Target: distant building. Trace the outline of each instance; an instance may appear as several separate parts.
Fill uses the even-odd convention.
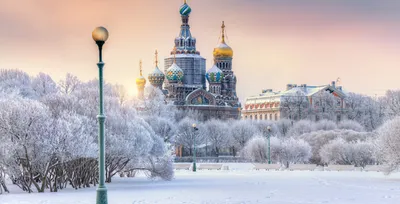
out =
[[[276,121],[285,118],[293,120],[308,119],[317,121],[321,119],[329,119],[339,121],[344,119],[345,101],[346,94],[342,87],[343,86],[336,86],[336,82],[332,82],[331,84],[327,85],[316,86],[288,84],[286,90],[276,92],[270,89],[263,90],[260,95],[248,97],[246,100],[244,108],[242,111],[242,119],[259,120],[271,120]]]

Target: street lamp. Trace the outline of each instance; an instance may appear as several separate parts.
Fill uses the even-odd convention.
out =
[[[193,153],[193,172],[196,172],[196,131],[198,131],[198,128],[197,128],[195,123],[192,125],[194,134],[193,137],[194,150]]]
[[[92,33],[92,37],[98,46],[99,52],[99,61],[97,64],[99,71],[99,96],[100,94],[99,102],[100,100],[99,109],[99,114],[97,117],[99,124],[99,132],[98,136],[99,146],[99,185],[97,191],[96,204],[108,204],[107,197],[107,189],[105,185],[105,144],[104,127],[104,123],[106,118],[104,114],[103,93],[103,70],[104,64],[102,60],[102,48],[104,44],[108,38],[109,34],[106,28],[102,27],[96,27]]]
[[[271,129],[271,127],[269,126],[267,127],[268,141],[268,164],[271,164],[271,159],[270,144]]]

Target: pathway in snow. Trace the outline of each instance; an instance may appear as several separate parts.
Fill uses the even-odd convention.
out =
[[[115,178],[112,184],[108,184],[110,204],[265,204],[382,204],[398,204],[400,200],[400,174],[385,176],[381,173],[371,172],[299,172],[235,171],[200,171],[196,173],[185,171],[178,171],[174,180],[170,182],[160,181],[152,181],[145,178]],[[23,193],[13,187],[13,194],[0,195],[0,204],[91,204],[95,203],[95,188],[85,189],[76,191],[71,189],[64,190],[58,193],[31,194]]]

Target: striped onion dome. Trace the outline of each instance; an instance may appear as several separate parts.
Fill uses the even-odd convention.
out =
[[[185,0],[185,2],[180,8],[180,14],[184,16],[189,16],[191,12],[191,8],[190,7],[186,2]]]

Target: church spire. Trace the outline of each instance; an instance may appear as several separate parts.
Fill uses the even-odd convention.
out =
[[[140,60],[139,63],[140,76],[142,76],[142,60]]]
[[[157,68],[158,66],[158,52],[156,48],[155,55],[155,64]]]
[[[142,60],[140,60],[139,64],[140,76],[136,79],[136,83],[138,91],[138,97],[141,99],[145,98],[144,97],[144,88],[146,84],[146,79],[143,77],[142,72]]]
[[[222,22],[222,26],[221,27],[222,31],[221,42],[224,43],[225,43],[225,25],[223,20]]]
[[[174,63],[176,63],[176,54],[177,50],[176,45],[173,50],[174,58]]]

